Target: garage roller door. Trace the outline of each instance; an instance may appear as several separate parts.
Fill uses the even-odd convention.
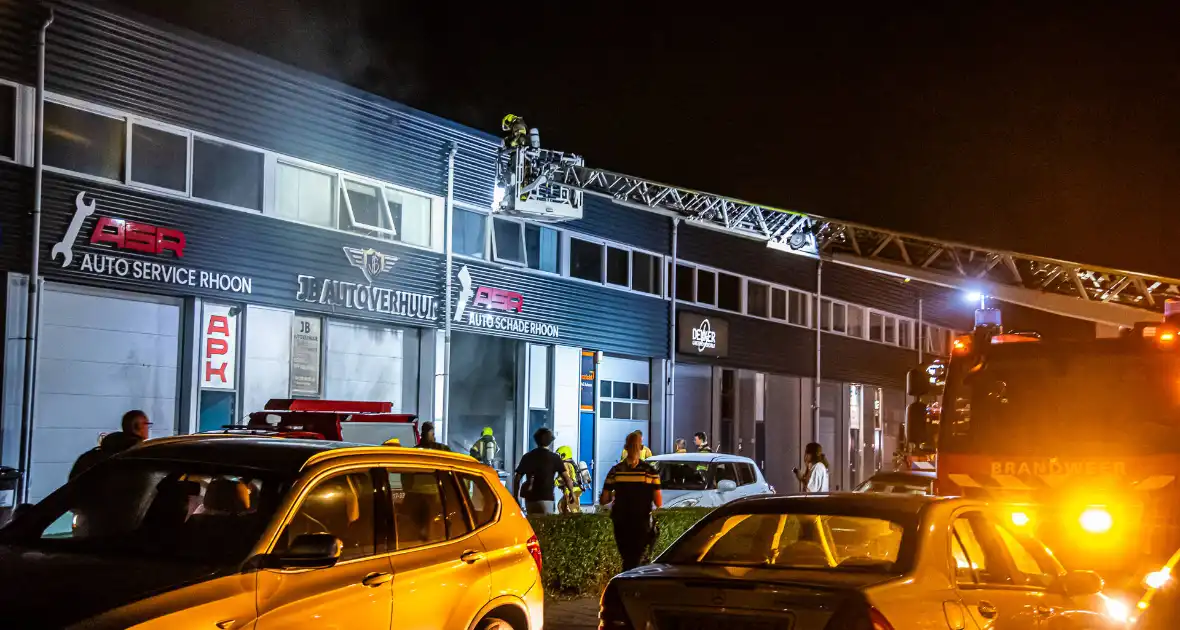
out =
[[[37,502],[67,480],[69,470],[80,453],[95,446],[101,434],[117,431],[122,414],[132,408],[148,412],[153,437],[173,434],[176,427],[180,314],[180,301],[153,298],[129,293],[93,292],[48,284],[42,298],[30,499]]]
[[[403,388],[406,359],[406,331],[396,329],[329,320],[326,348],[326,363],[325,398],[332,400],[392,401],[394,411],[402,411],[412,406],[413,401],[404,401]],[[411,364],[410,369],[416,371],[416,365]]]

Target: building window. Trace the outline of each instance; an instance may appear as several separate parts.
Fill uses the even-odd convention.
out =
[[[335,177],[328,174],[279,162],[276,167],[275,194],[275,205],[274,210],[277,216],[323,227],[333,227],[333,202],[335,198]]]
[[[99,115],[52,102],[46,102],[44,106],[44,133],[43,160],[46,165],[108,179],[122,181],[124,176],[126,129],[124,120]]]
[[[736,276],[724,273],[718,273],[718,306],[723,309],[737,312],[741,312],[742,286],[741,278]]]
[[[826,298],[822,298],[819,308],[820,310],[820,323],[823,330],[831,331],[831,313],[832,301]]]
[[[187,191],[188,156],[188,136],[162,130],[134,123],[132,129],[131,154],[131,170],[130,179],[134,182],[181,192]]]
[[[430,247],[433,215],[433,204],[431,199],[424,196],[391,189],[385,189],[385,196],[397,235],[396,238],[402,242],[423,247]]]
[[[650,419],[650,388],[648,384],[617,381],[600,381],[600,417],[604,419],[619,419],[646,420]]]
[[[523,224],[517,222],[496,217],[493,221],[493,233],[495,260],[520,264],[525,264],[525,251],[523,238]]]
[[[392,229],[393,223],[381,189],[376,187],[348,180],[344,180],[341,190],[338,224],[339,229],[376,237],[389,239],[397,232]]]
[[[688,302],[695,301],[695,268],[677,264],[676,274],[676,299]]]
[[[0,157],[12,160],[16,160],[17,116],[17,87],[0,83]]]
[[[569,273],[571,277],[601,283],[603,282],[603,245],[571,237],[570,241],[569,266]]]
[[[697,269],[697,288],[696,301],[703,304],[716,305],[716,275],[714,272],[701,269]]]
[[[910,350],[914,348],[913,339],[913,322],[904,319],[899,321],[899,326],[898,330],[899,338],[899,345]]]
[[[769,286],[751,280],[747,280],[746,284],[747,288],[747,301],[746,310],[747,314],[762,317],[768,317],[768,306]]]
[[[809,297],[808,295],[797,291],[789,291],[788,309],[789,323],[802,326],[809,326],[807,313],[808,309],[807,304]]]
[[[527,264],[529,268],[552,273],[560,273],[559,267],[561,256],[561,246],[560,233],[554,229],[525,223],[525,243]]]
[[[771,288],[771,318],[784,321],[787,320],[787,291],[782,289]]]
[[[456,254],[480,258],[484,258],[486,215],[456,207],[453,212],[453,249]]]
[[[634,251],[631,253],[632,269],[632,289],[654,295],[663,295],[661,272],[662,266],[660,256]]]
[[[847,333],[847,304],[839,303],[834,302],[832,305],[832,331],[840,333]]]
[[[199,138],[193,138],[192,196],[199,198],[258,211],[262,208],[262,191],[264,176],[264,157],[262,153]]]
[[[887,315],[884,319],[884,343],[895,344],[897,343],[897,319]]]
[[[879,342],[883,340],[883,318],[882,314],[870,311],[869,316],[869,339],[872,341],[877,341]]]
[[[864,309],[858,306],[852,305],[847,305],[847,314],[848,322],[847,333],[851,336],[863,339],[865,334],[864,327]]]
[[[608,246],[606,248],[606,283],[614,285],[629,288],[630,258],[629,251]]]

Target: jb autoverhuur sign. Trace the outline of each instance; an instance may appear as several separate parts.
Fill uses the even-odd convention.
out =
[[[683,354],[717,357],[726,357],[728,350],[728,324],[725,320],[712,316],[706,316],[694,313],[680,312],[677,324],[678,351]]]

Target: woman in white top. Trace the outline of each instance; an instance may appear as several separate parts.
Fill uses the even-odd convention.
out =
[[[806,470],[801,472],[798,468],[793,470],[803,487],[803,492],[808,494],[829,492],[829,465],[820,444],[814,442],[807,444],[805,450],[804,459]]]

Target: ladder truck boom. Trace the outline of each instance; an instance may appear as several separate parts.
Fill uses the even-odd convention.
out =
[[[1145,319],[1161,320],[1164,299],[1180,297],[1180,280],[1171,278],[941,240],[740,200],[586,166],[580,156],[540,148],[538,136],[535,144],[502,150],[499,183],[505,194],[497,211],[543,220],[556,221],[581,217],[581,194],[586,193],[602,196],[623,204],[680,217],[686,222],[765,242],[776,249],[955,288],[983,292],[995,298],[1069,316],[1128,328]]]

